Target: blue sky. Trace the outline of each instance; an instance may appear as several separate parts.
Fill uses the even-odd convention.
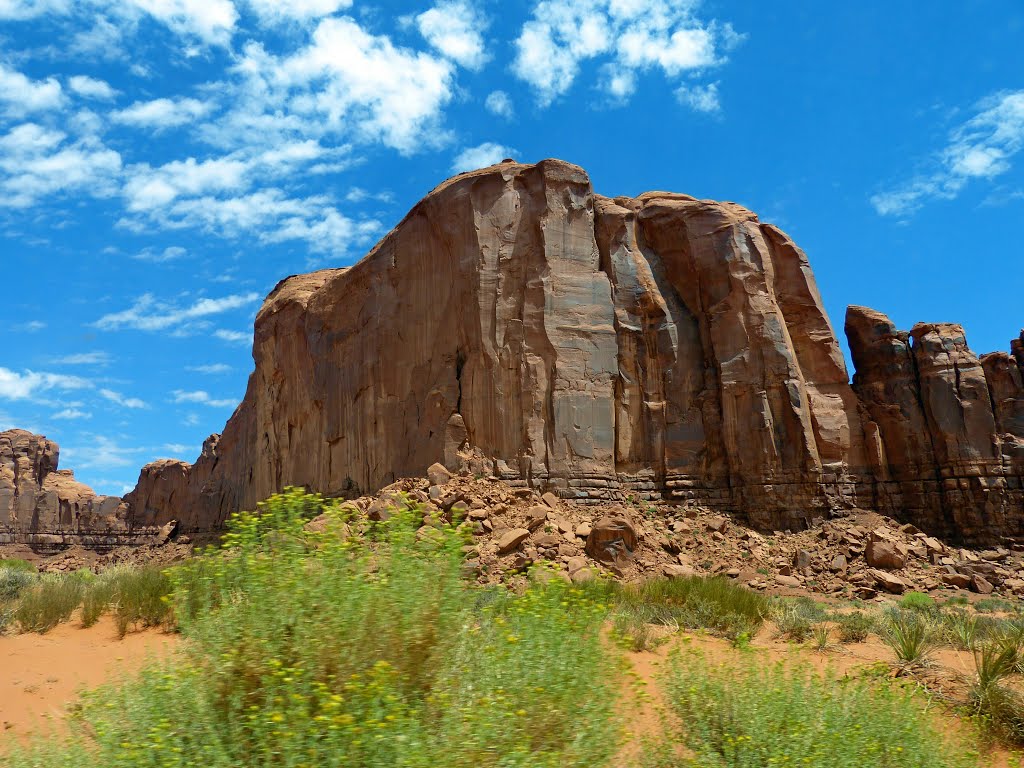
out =
[[[62,445],[62,464],[102,492],[120,493],[133,485],[142,464],[159,457],[195,458],[205,435],[220,430],[242,395],[251,366],[251,323],[262,298],[283,275],[354,262],[422,196],[450,173],[511,157],[527,162],[556,156],[587,168],[598,192],[615,196],[659,189],[740,202],[787,230],[808,253],[839,335],[847,303],[885,310],[903,329],[921,320],[962,322],[976,352],[1005,349],[1024,322],[1021,275],[1024,260],[1024,6],[1017,0],[961,2],[697,2],[693,0],[423,0],[0,0],[0,429],[17,426],[45,434]]]

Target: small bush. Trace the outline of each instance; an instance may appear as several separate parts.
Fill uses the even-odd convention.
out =
[[[14,616],[23,631],[45,633],[57,625],[68,620],[81,601],[84,587],[82,580],[72,575],[61,575],[44,577],[39,583],[22,592]]]
[[[0,570],[7,569],[21,571],[34,574],[38,572],[36,566],[28,561],[18,558],[8,558],[6,559],[0,558]]]
[[[984,726],[995,732],[1000,737],[1015,744],[1024,744],[1024,701],[1019,692],[1005,685],[1003,681],[1016,673],[1021,654],[1020,648],[1015,643],[995,641],[982,645],[974,651],[976,670],[975,679],[969,691],[969,706],[972,713],[977,716]]]
[[[864,642],[874,629],[875,623],[870,616],[860,611],[856,611],[848,614],[838,614],[833,617],[838,627],[840,643],[855,643]]]
[[[124,572],[113,581],[113,597],[115,604],[114,614],[119,634],[123,637],[130,626],[139,625],[146,627],[158,626],[169,620],[171,613],[171,605],[169,598],[171,591],[171,581],[166,572],[158,567],[148,567]]]
[[[965,764],[957,750],[932,729],[924,708],[911,694],[883,681],[838,679],[801,669],[789,670],[781,664],[765,666],[753,661],[712,665],[694,653],[673,659],[665,686],[670,707],[684,726],[679,738],[693,757],[676,757],[669,742],[658,765],[703,768],[747,768],[790,765],[811,768],[860,768],[864,766],[885,766],[889,768],[949,768]]]
[[[647,622],[696,629],[706,629],[732,640],[744,633],[752,636],[761,626],[768,611],[769,603],[765,597],[724,577],[709,577],[693,576],[673,579],[659,579],[626,585],[617,590],[614,597],[619,609]]]
[[[953,647],[962,650],[974,650],[983,633],[980,628],[977,616],[965,610],[958,608],[943,610],[942,617],[942,629],[944,637]]]
[[[34,569],[30,571],[20,568],[4,566],[0,568],[0,601],[9,601],[17,599],[23,590],[36,582],[38,578]]]
[[[901,667],[908,669],[927,664],[931,651],[935,648],[937,639],[936,633],[930,623],[919,615],[917,611],[908,611],[898,608],[893,608],[885,612],[882,623],[882,637],[894,652]]]
[[[776,626],[777,636],[797,642],[804,642],[812,637],[815,625],[827,618],[827,611],[818,603],[809,598],[800,597],[798,598],[781,598],[774,601],[772,605],[771,616]]]
[[[1001,598],[985,598],[976,602],[974,605],[975,610],[980,613],[1014,612],[1014,604]]]
[[[827,650],[830,646],[831,628],[827,623],[823,622],[815,625],[812,629],[812,634],[816,650],[821,651]]]
[[[651,625],[635,615],[627,612],[620,612],[615,615],[613,622],[613,631],[617,639],[630,650],[637,652],[650,650],[658,645],[657,639],[652,631]]]
[[[906,594],[900,599],[899,604],[901,608],[909,610],[916,610],[926,612],[933,610],[936,605],[935,601],[929,596],[921,592],[911,591]]]

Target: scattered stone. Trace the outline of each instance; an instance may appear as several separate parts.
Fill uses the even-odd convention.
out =
[[[867,544],[864,553],[865,561],[870,567],[891,570],[897,570],[903,568],[906,564],[906,557],[900,553],[892,543],[873,537]]]
[[[605,517],[596,522],[587,538],[585,547],[586,553],[596,560],[606,564],[614,564],[621,567],[632,559],[639,542],[635,530],[632,525],[627,519],[620,517],[615,518]]]
[[[515,550],[529,537],[530,533],[529,529],[517,528],[508,531],[501,536],[497,544],[498,548],[498,554],[501,555],[507,554]]]

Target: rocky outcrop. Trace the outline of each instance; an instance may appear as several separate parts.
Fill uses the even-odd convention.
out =
[[[1024,534],[1024,390],[1019,363],[1012,356],[997,352],[978,358],[969,348],[961,325],[919,323],[909,332],[899,331],[884,314],[854,305],[847,312],[846,329],[856,370],[853,387],[865,409],[864,422],[874,464],[868,469],[876,493],[872,506],[938,534],[977,542]]]
[[[90,487],[76,481],[72,471],[58,469],[59,449],[57,443],[23,430],[0,431],[0,545],[15,541],[45,546],[57,546],[74,543],[85,543],[102,546],[125,542],[133,538],[127,504],[117,497],[97,495]]]
[[[786,235],[741,206],[661,192],[610,199],[594,194],[584,170],[549,159],[536,165],[505,163],[450,179],[430,193],[358,265],[288,278],[276,287],[255,320],[254,367],[245,398],[219,438],[209,440],[195,466],[167,461],[146,467],[128,501],[136,525],[158,525],[177,518],[186,530],[217,527],[231,511],[249,507],[288,484],[334,495],[358,495],[422,473],[435,462],[569,497],[596,502],[630,495],[678,500],[732,513],[760,528],[801,529],[814,520],[873,505],[930,530],[979,539],[1020,533],[1020,372],[1024,338],[1011,356],[976,358],[956,325],[920,325],[903,334],[881,314],[853,307],[846,323],[858,375],[851,387],[841,349],[824,310],[807,258]]]

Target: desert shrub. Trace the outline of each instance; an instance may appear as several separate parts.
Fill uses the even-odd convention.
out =
[[[974,605],[975,610],[981,613],[1013,612],[1015,608],[1014,603],[1001,598],[995,598],[989,597],[977,601]]]
[[[898,686],[882,681],[821,676],[805,668],[788,669],[782,664],[762,665],[756,659],[713,665],[690,652],[672,660],[665,684],[667,701],[683,727],[678,735],[668,739],[656,762],[661,766],[695,766],[699,768],[748,768],[777,765],[804,766],[808,768],[861,768],[868,765],[892,768],[949,768],[965,764],[957,750],[932,729],[923,704]],[[692,752],[692,758],[675,757],[672,748],[677,740]]]
[[[840,643],[857,643],[865,641],[874,629],[875,623],[872,617],[860,611],[856,611],[846,614],[837,614],[832,617],[838,627]]]
[[[935,600],[926,594],[920,592],[912,591],[907,593],[900,599],[899,604],[901,608],[908,610],[916,610],[926,612],[933,610],[936,606]]]
[[[612,594],[617,610],[629,613],[647,622],[694,629],[707,629],[717,634],[733,639],[742,634],[752,635],[760,628],[768,611],[768,602],[765,597],[724,577],[691,576],[680,578],[651,580],[622,586]]]
[[[57,749],[51,740],[0,759],[13,768],[32,766],[229,766],[584,766],[604,764],[616,746],[611,712],[616,694],[615,671],[599,634],[609,607],[561,580],[531,586],[521,594],[472,586],[460,577],[463,538],[449,526],[429,541],[415,537],[423,511],[398,512],[386,522],[370,524],[310,495],[289,490],[256,513],[235,516],[223,550],[201,556],[171,571],[172,601],[185,642],[178,658],[149,667],[137,681],[91,693],[81,706],[82,734]],[[301,528],[313,504],[340,523],[321,534],[308,534]],[[355,545],[341,531],[357,525],[368,538]]]
[[[123,637],[130,626],[139,625],[146,627],[158,626],[170,620],[171,606],[169,598],[171,590],[171,582],[167,573],[159,567],[150,566],[134,570],[128,570],[121,573],[114,579],[112,585],[114,608],[114,615],[119,634]]]
[[[830,646],[831,632],[831,628],[828,623],[822,622],[812,626],[812,636],[814,643],[815,649],[819,651],[826,651]]]
[[[797,642],[804,642],[813,636],[815,626],[827,618],[828,614],[824,607],[810,598],[800,597],[796,598],[777,598],[771,605],[771,616],[776,628],[776,635]]]
[[[0,570],[5,569],[15,570],[35,574],[37,570],[36,566],[30,562],[19,558],[0,558]]]
[[[613,620],[613,632],[616,638],[628,649],[636,652],[650,650],[658,645],[657,639],[648,623],[641,618],[630,612],[617,612]]]
[[[23,631],[45,633],[60,623],[69,620],[73,612],[80,604],[84,587],[81,579],[69,573],[43,577],[38,583],[22,592],[13,615]]]
[[[4,566],[0,568],[0,601],[9,601],[17,599],[23,590],[37,581],[37,575],[34,569],[30,571],[22,568]]]
[[[895,653],[899,666],[908,669],[927,664],[931,653],[937,644],[938,636],[932,624],[917,612],[894,607],[885,611],[881,623],[881,637]]]
[[[979,626],[978,616],[960,608],[944,609],[941,620],[943,635],[952,646],[960,650],[974,650],[984,633],[984,628]]]
[[[968,702],[971,713],[975,715],[985,727],[1007,741],[1018,744],[1024,743],[1024,699],[1018,691],[1003,682],[1017,671],[1022,651],[1019,646],[1004,639],[981,644],[974,651],[976,674],[968,694]]]

